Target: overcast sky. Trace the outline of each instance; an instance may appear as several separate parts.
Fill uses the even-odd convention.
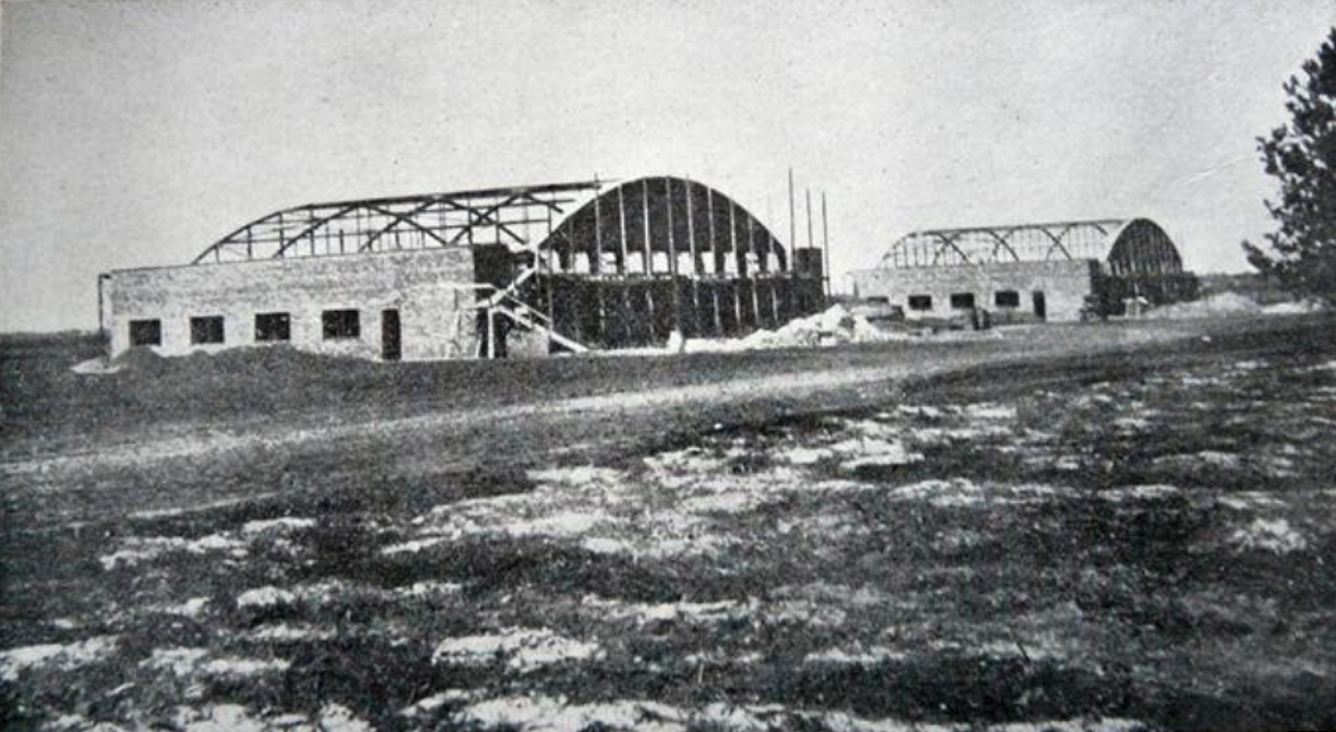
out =
[[[1254,137],[1284,121],[1282,82],[1317,50],[1336,15],[1332,0],[1149,2],[894,2],[476,1],[468,2],[235,0],[150,2],[39,2],[5,2],[0,39],[0,331],[96,326],[96,274],[113,268],[182,263],[247,220],[283,207],[324,200],[581,179],[686,173],[731,195],[787,238],[786,169],[795,167],[799,187],[828,192],[834,271],[870,266],[898,236],[918,228],[1137,215],[1153,216],[1179,241],[1188,266],[1200,271],[1242,270],[1239,242],[1272,228],[1261,199],[1274,193],[1257,160]]]

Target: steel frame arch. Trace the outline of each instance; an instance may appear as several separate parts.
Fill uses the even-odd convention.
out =
[[[277,211],[250,221],[203,250],[191,263],[200,264],[212,259],[217,262],[298,256],[322,256],[315,253],[318,236],[324,231],[328,241],[337,237],[344,243],[339,253],[371,252],[386,235],[410,228],[423,238],[424,247],[429,240],[439,246],[455,246],[481,229],[492,229],[494,243],[501,243],[503,239],[523,245],[535,244],[535,238],[522,235],[511,226],[544,223],[552,224],[552,213],[564,213],[563,205],[578,201],[570,195],[598,190],[607,182],[593,181],[488,189],[307,204]],[[529,208],[540,208],[549,213],[545,219],[529,218]],[[301,254],[300,245],[310,242],[312,254]],[[519,211],[519,219],[506,219],[506,211]],[[352,252],[347,251],[346,238],[353,237]],[[458,232],[453,237],[441,236],[449,232]],[[451,221],[462,214],[464,221]]]
[[[912,232],[895,241],[879,260],[877,268],[892,269],[921,266],[943,266],[947,247],[959,257],[958,265],[977,265],[1004,261],[1001,256],[1004,250],[1014,262],[1047,261],[1057,258],[1071,260],[1087,258],[1104,260],[1109,256],[1120,232],[1132,221],[1150,221],[1144,218],[1053,221],[1036,223],[923,230]]]

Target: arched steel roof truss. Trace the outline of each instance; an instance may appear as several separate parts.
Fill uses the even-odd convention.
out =
[[[1171,241],[1159,226],[1149,219],[1136,218],[1131,220],[1107,219],[929,230],[914,232],[895,242],[880,260],[880,268],[893,268],[1082,259],[1108,260],[1112,271],[1165,272],[1181,271],[1181,260]]]
[[[747,275],[790,271],[786,249],[758,219],[728,196],[703,184],[683,178],[664,176],[636,179],[604,191],[563,220],[540,249],[548,259],[548,271],[603,275]]]
[[[615,275],[741,275],[789,272],[790,266],[785,248],[762,223],[731,198],[703,184],[676,177],[649,177],[622,183],[607,189],[597,181],[310,204],[282,210],[245,224],[202,252],[194,263],[316,256],[445,247],[499,245],[538,252],[544,271]],[[584,202],[568,215],[568,205]]]
[[[481,244],[497,244],[529,248],[549,238],[564,207],[581,199],[573,196],[599,191],[603,184],[596,181],[368,199],[304,205],[279,211],[247,223],[204,250],[193,263],[235,261]]]

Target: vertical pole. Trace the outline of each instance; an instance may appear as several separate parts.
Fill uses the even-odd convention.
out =
[[[751,273],[752,293],[752,324],[760,328],[760,282],[760,278],[756,277],[759,273],[755,271]],[[747,215],[747,252],[756,252],[756,220]],[[756,270],[760,271],[760,257],[759,254],[756,258]]]
[[[714,274],[718,274],[720,269],[721,259],[717,241],[715,233],[713,201],[711,188],[706,187],[707,197],[707,218],[709,233],[708,237],[709,241],[711,256],[713,263],[712,269]]]
[[[494,309],[490,307],[487,310],[487,327],[488,331],[487,340],[487,355],[489,360],[494,360],[496,351],[495,344],[495,330]]]
[[[806,200],[807,237],[807,239],[809,249],[814,247],[812,209],[811,202],[810,189],[805,190]]]
[[[603,274],[603,211],[598,204],[603,197],[603,191],[596,191],[593,195],[593,258],[589,264],[589,270],[594,274]],[[569,246],[574,246],[573,239]],[[572,231],[575,226],[572,222]]]
[[[755,248],[755,219],[749,215],[747,219],[748,225],[748,253],[755,256],[756,262],[756,272],[749,269],[752,298],[752,315],[755,327],[760,327],[762,321],[761,318],[759,286],[760,282],[757,275],[761,269],[761,259]]]
[[[693,198],[690,178],[686,182],[687,219],[689,251],[692,262],[692,270],[695,275],[700,275],[698,263],[696,242],[694,234]]]
[[[546,218],[546,227],[545,240],[550,240],[553,228],[553,224],[552,209],[550,205],[545,206]],[[550,248],[546,254],[545,263],[549,274],[553,271],[552,260],[554,253]],[[543,260],[543,253],[537,251],[535,246],[535,262]]]
[[[652,262],[653,256],[651,241],[651,230],[649,216],[649,204],[648,199],[649,179],[645,178],[643,182],[642,195],[642,211],[644,243],[643,247],[645,260],[643,263],[644,274],[652,276],[653,272]]]
[[[826,193],[822,190],[821,197],[821,213],[823,233],[823,273],[825,276],[825,298],[830,299],[832,287],[828,230],[827,205]]]
[[[810,188],[805,190],[806,206],[807,234],[808,249],[811,250],[814,248],[812,211],[811,203]],[[805,301],[805,294],[803,298]]]
[[[691,278],[693,335],[699,335],[699,283],[700,271],[697,247],[694,232],[693,197],[691,180],[688,176],[685,181],[687,224],[688,233],[689,251],[691,262],[690,274]]]
[[[544,291],[547,301],[547,311],[548,353],[550,354],[553,349],[553,334],[556,328],[554,300],[556,295],[555,290],[556,280],[549,274],[544,279]]]
[[[626,274],[626,261],[628,254],[627,250],[625,212],[623,191],[625,186],[618,186],[619,229],[620,247],[620,255],[621,259],[618,263],[618,274]]]
[[[788,181],[790,234],[788,266],[790,283],[787,289],[787,309],[791,315],[796,310],[794,301],[796,293],[797,263],[796,263],[798,244],[796,237],[796,216],[794,190],[793,170],[790,166]]]
[[[736,202],[730,201],[729,213],[730,243],[730,254],[734,261],[734,267],[740,275],[742,269],[738,261],[739,252],[737,243],[735,214],[736,210]]]
[[[734,267],[738,276],[734,278],[730,289],[732,289],[735,321],[740,332],[743,325],[742,319],[740,286],[741,276],[744,265],[738,247],[736,233],[736,202],[730,200],[729,219],[731,254],[734,261]]]
[[[790,248],[791,252],[797,249],[796,234],[796,223],[794,193],[793,169],[790,167],[788,173],[789,212],[790,234]],[[790,261],[790,270],[796,269],[791,256]]]
[[[592,274],[599,274],[603,269],[603,216],[599,206],[599,200],[604,199],[599,190],[593,194],[593,251],[593,259],[598,264],[591,264]]]
[[[713,306],[712,310],[716,336],[722,337],[724,334],[722,326],[721,310],[720,305],[718,287],[719,281],[714,281],[711,286],[712,300]]]
[[[671,177],[666,175],[665,180],[668,243],[669,255],[669,271],[672,284],[672,300],[674,328],[678,335],[682,337],[681,299],[678,278],[678,253],[676,249],[675,236],[673,224],[673,205]]]

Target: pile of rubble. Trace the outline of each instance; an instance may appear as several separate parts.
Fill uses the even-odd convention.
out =
[[[914,340],[921,336],[911,331],[886,329],[873,324],[864,316],[851,312],[843,306],[837,304],[823,312],[793,320],[774,330],[759,330],[741,339],[694,339],[686,341],[682,350],[689,352],[739,351],[783,348],[828,346],[847,343],[869,343]]]

